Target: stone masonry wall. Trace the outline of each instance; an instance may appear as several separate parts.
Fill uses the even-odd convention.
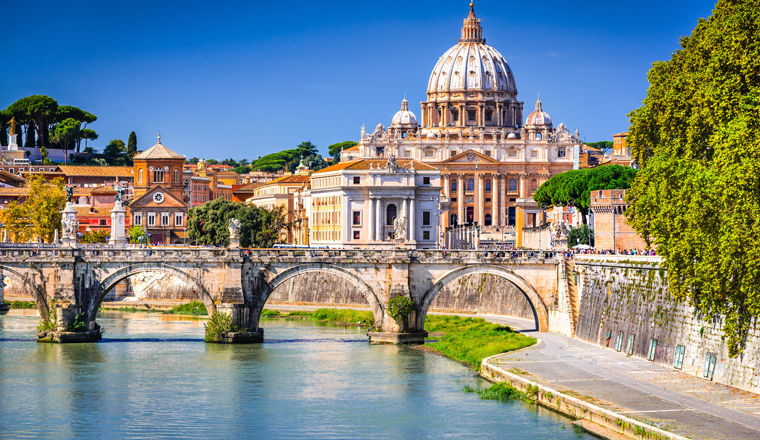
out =
[[[620,351],[627,352],[629,335],[634,337],[630,355],[647,359],[651,339],[657,340],[653,361],[673,368],[677,345],[685,346],[682,371],[702,377],[707,353],[715,355],[717,359],[712,380],[754,392],[760,392],[760,331],[756,325],[752,327],[747,339],[744,354],[736,358],[729,358],[723,338],[722,322],[708,321],[697,315],[692,307],[673,298],[668,289],[665,271],[659,267],[659,260],[640,258],[636,261],[604,258],[576,261],[576,270],[580,274],[581,302],[575,333],[577,338],[615,350],[619,331],[623,334]]]

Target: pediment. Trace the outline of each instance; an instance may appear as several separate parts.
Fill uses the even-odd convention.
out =
[[[157,185],[150,189],[144,194],[135,200],[129,205],[131,209],[138,208],[186,208],[187,204],[180,199],[161,185]],[[164,199],[161,203],[157,203],[154,199],[154,193],[160,192],[164,195]]]
[[[466,151],[456,155],[442,162],[445,164],[454,163],[489,163],[498,164],[499,162],[491,157],[485,155],[476,151],[470,149]]]

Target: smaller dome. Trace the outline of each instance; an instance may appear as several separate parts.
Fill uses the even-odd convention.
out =
[[[508,134],[507,139],[515,139],[517,138],[515,134],[513,133],[509,133],[509,136]]]
[[[418,127],[418,122],[416,117],[408,108],[408,102],[405,97],[402,102],[401,110],[395,114],[392,120],[392,127]]]
[[[541,102],[539,97],[536,103],[535,110],[528,117],[525,124],[526,126],[537,125],[552,125],[551,119],[549,115],[543,111]]]

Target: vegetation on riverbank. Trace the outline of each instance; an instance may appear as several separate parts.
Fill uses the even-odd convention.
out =
[[[36,309],[37,307],[34,301],[5,301],[5,303],[9,308],[14,309]]]
[[[444,333],[436,342],[425,344],[440,353],[455,360],[462,362],[479,371],[483,359],[490,356],[523,348],[535,344],[536,339],[522,334],[513,332],[510,327],[490,323],[481,318],[427,315],[426,319],[425,330],[429,332]]]
[[[487,388],[479,389],[475,389],[467,385],[466,384],[462,391],[469,393],[476,392],[482,400],[496,400],[502,402],[506,402],[512,400],[516,400],[533,401],[528,395],[504,382],[496,383]]]
[[[374,325],[374,315],[369,311],[360,311],[349,309],[332,309],[325,308],[312,311],[290,311],[290,312],[268,309],[262,310],[261,318],[283,318],[287,319],[302,318],[310,318],[314,321],[334,325],[357,325],[363,327],[369,327]]]
[[[174,307],[170,310],[162,312],[165,314],[190,315],[195,316],[207,316],[208,314],[205,304],[201,301],[193,301],[188,303],[179,305]]]

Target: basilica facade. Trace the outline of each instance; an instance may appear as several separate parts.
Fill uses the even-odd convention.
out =
[[[359,145],[343,153],[342,159],[387,159],[392,157],[423,162],[440,170],[444,195],[442,227],[475,222],[484,227],[527,226],[523,207],[541,184],[555,174],[578,168],[581,144],[578,131],[570,132],[563,123],[555,127],[539,99],[523,124],[523,102],[519,101],[515,78],[505,58],[483,38],[481,24],[474,11],[474,5],[470,3],[470,14],[464,21],[459,42],[443,54],[433,69],[428,82],[427,100],[421,103],[421,120],[411,111],[405,97],[398,113],[393,118],[389,128],[379,123],[371,133],[362,127]]]

